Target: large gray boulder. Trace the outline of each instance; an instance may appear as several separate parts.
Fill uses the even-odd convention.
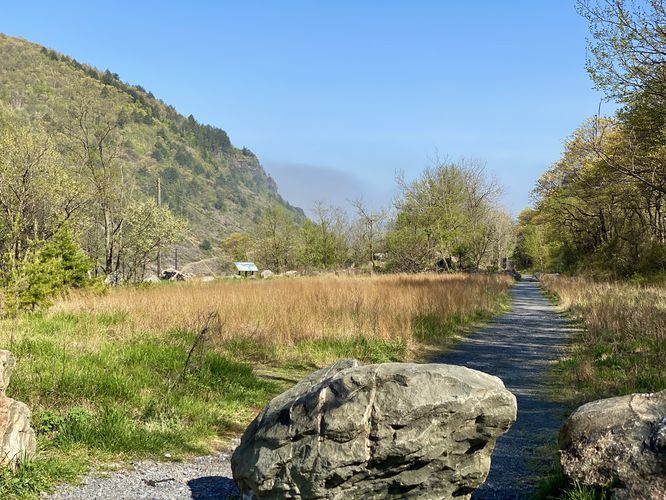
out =
[[[636,394],[599,400],[584,405],[577,409],[565,424],[560,433],[561,462],[565,475],[587,485],[610,485],[614,498],[666,499],[666,390],[652,394]]]
[[[0,465],[16,465],[20,460],[33,458],[36,448],[36,440],[34,431],[31,426],[31,413],[29,409],[24,403],[12,399],[5,396],[5,390],[9,384],[11,374],[15,365],[15,359],[11,352],[4,350],[0,350]]]
[[[507,430],[516,419],[516,400],[499,378],[459,366],[436,364],[412,364],[392,363],[362,366],[357,360],[344,360],[310,375],[289,390],[272,400],[247,429],[232,457],[233,475],[245,499],[309,498],[318,499],[420,498],[425,499],[466,498],[486,479],[496,438]]]

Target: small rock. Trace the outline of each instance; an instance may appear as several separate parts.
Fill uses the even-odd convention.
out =
[[[274,275],[274,273],[272,271],[267,269],[261,272],[261,278],[265,279],[269,279],[273,277]]]

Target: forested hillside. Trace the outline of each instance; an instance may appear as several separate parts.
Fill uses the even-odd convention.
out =
[[[640,7],[624,2],[598,2],[578,1],[579,12],[588,20],[592,36],[589,46],[588,70],[597,87],[622,106],[613,117],[595,116],[586,121],[566,142],[563,156],[539,180],[534,191],[535,208],[524,211],[520,216],[519,255],[524,264],[543,270],[584,272],[602,277],[633,277],[640,279],[666,275],[666,70],[666,40],[662,34],[666,19],[663,2],[650,2]]]
[[[157,178],[161,178],[162,200],[175,216],[187,222],[182,241],[190,250],[183,258],[196,259],[201,244],[207,247],[220,241],[231,232],[252,229],[259,220],[262,209],[280,205],[300,219],[302,214],[279,197],[275,182],[263,169],[251,150],[234,148],[224,130],[198,123],[193,116],[185,117],[141,87],[124,83],[112,72],[99,70],[54,51],[23,40],[0,34],[0,123],[5,123],[13,134],[30,134],[34,152],[48,150],[53,167],[51,175],[65,182],[61,174],[71,177],[67,182],[83,178],[95,185],[97,201],[107,206],[99,208],[107,226],[129,226],[127,207],[155,198]],[[70,200],[62,218],[73,219],[82,199]],[[87,234],[87,252],[94,255],[94,245],[102,245],[97,234]],[[18,142],[5,134],[5,145]],[[87,191],[89,187],[78,183],[76,189]],[[100,202],[100,197],[106,197],[108,202]],[[133,217],[143,217],[136,210]],[[105,264],[107,272],[114,266]],[[89,210],[85,217],[94,216]]]

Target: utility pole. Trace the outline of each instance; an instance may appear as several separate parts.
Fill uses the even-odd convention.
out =
[[[161,244],[158,239],[157,250],[157,275],[159,279],[161,276]],[[158,176],[157,181],[157,203],[158,207],[161,207],[161,180]]]

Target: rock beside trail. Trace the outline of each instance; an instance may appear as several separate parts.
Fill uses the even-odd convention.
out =
[[[36,449],[35,433],[31,426],[31,413],[29,409],[24,403],[12,399],[5,396],[5,391],[9,383],[12,371],[15,365],[15,359],[11,352],[4,350],[0,350],[0,465],[15,465],[18,461],[31,458],[34,454]]]
[[[560,432],[561,464],[566,475],[582,483],[590,485],[601,485],[610,484],[614,498],[630,498],[659,499],[666,498],[666,390],[652,394],[636,394],[599,400],[583,405],[574,412]]]
[[[284,274],[284,276],[289,277],[295,277],[299,275],[298,271],[292,270],[288,271],[287,270]]]
[[[274,277],[274,273],[272,271],[267,269],[261,272],[261,277],[264,279],[269,279],[273,277]]]
[[[504,386],[500,379],[475,370],[453,365],[395,363],[364,365],[355,360],[344,360],[310,375],[289,390],[272,400],[246,430],[232,458],[233,475],[245,499],[307,498],[311,499],[332,498],[356,499],[381,498],[467,498],[486,479],[496,438],[507,431],[516,418],[516,399]]]

